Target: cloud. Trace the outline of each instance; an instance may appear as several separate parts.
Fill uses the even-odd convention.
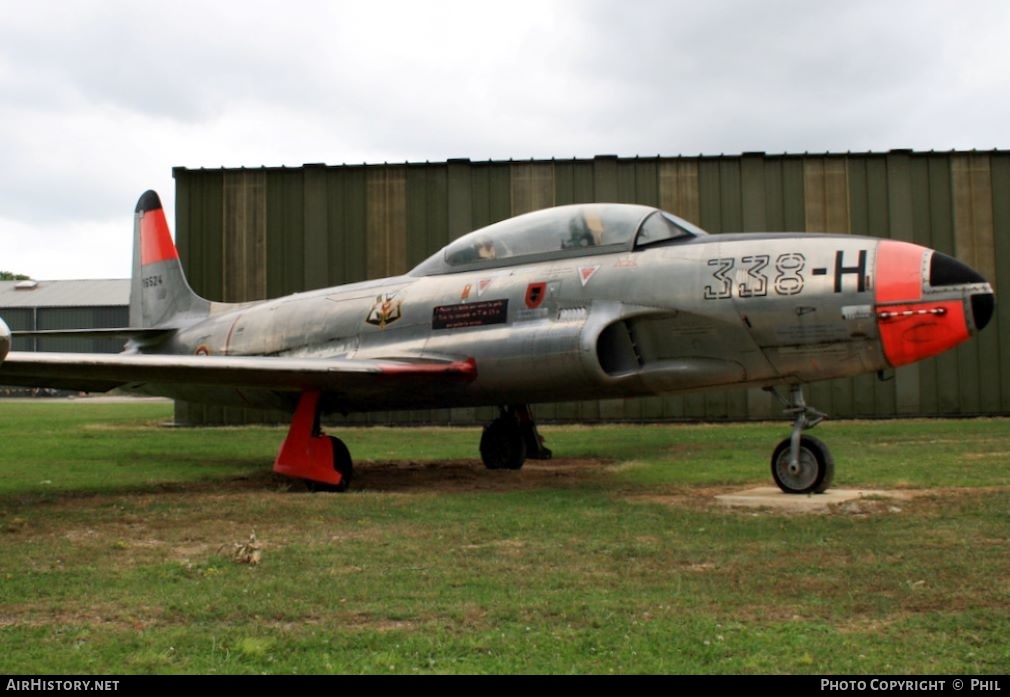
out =
[[[664,0],[519,0],[506,4],[463,2],[348,2],[140,3],[117,0],[13,4],[0,24],[0,224],[49,248],[66,249],[76,228],[94,231],[129,214],[139,193],[156,187],[172,212],[172,166],[202,167],[423,160],[632,155],[1007,147],[1010,98],[1004,67],[1010,63],[1010,5],[994,0],[965,3],[854,0],[840,5],[793,0],[688,2]],[[41,255],[18,257],[10,247],[1,250],[15,271],[20,259],[39,276],[61,273]]]

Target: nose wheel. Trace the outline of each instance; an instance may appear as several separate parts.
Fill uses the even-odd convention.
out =
[[[776,484],[783,492],[791,494],[802,494],[823,493],[831,486],[834,475],[834,461],[826,444],[816,438],[802,434],[803,430],[816,427],[827,415],[805,404],[801,386],[790,386],[790,394],[788,402],[775,393],[785,404],[785,413],[795,417],[792,434],[778,444],[773,453],[771,461],[772,476]]]
[[[798,453],[794,460],[792,452],[792,438],[787,438],[780,442],[772,455],[771,468],[773,478],[778,486],[783,492],[793,494],[822,493],[830,487],[834,474],[834,463],[830,452],[826,445],[818,439],[810,436],[801,436]]]

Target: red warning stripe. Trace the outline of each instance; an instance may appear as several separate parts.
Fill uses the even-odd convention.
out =
[[[464,360],[445,363],[396,364],[381,366],[382,374],[409,377],[422,377],[427,376],[436,377],[457,378],[469,382],[477,377],[477,368],[475,359],[471,357]]]
[[[140,221],[141,249],[141,264],[146,265],[168,260],[178,259],[179,255],[171,237],[163,209],[158,208],[145,213]]]

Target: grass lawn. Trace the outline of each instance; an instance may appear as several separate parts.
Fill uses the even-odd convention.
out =
[[[1010,420],[826,422],[814,434],[833,448],[837,486],[909,489],[913,497],[813,515],[725,509],[712,496],[770,482],[770,451],[788,432],[788,424],[551,426],[541,428],[556,459],[529,463],[519,472],[485,471],[476,456],[480,429],[341,429],[357,465],[351,492],[315,495],[269,471],[284,428],[169,429],[171,406],[159,403],[97,404],[79,403],[0,403],[0,673],[473,673],[898,673],[1003,674],[1010,670]],[[242,557],[254,531],[259,564]]]

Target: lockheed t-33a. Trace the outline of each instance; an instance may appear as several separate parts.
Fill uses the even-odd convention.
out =
[[[802,233],[710,234],[668,212],[637,204],[584,204],[545,209],[499,222],[462,236],[402,276],[351,284],[252,303],[224,304],[199,298],[188,286],[158,196],[148,190],[136,204],[129,328],[101,331],[127,339],[121,354],[10,353],[11,331],[0,321],[0,384],[125,392],[224,405],[288,409],[294,418],[274,464],[275,471],[305,480],[314,488],[346,490],[352,474],[352,459],[342,440],[320,433],[320,416],[325,413],[487,405],[500,406],[500,415],[483,430],[479,453],[488,469],[519,469],[527,458],[550,458],[529,406],[538,402],[626,397],[742,387],[776,389],[794,420],[791,434],[774,448],[771,470],[778,487],[789,493],[822,493],[832,482],[834,463],[826,445],[803,432],[824,416],[803,402],[803,384],[902,366],[948,350],[987,326],[995,308],[992,288],[980,274],[951,256],[909,243],[858,236]]]

